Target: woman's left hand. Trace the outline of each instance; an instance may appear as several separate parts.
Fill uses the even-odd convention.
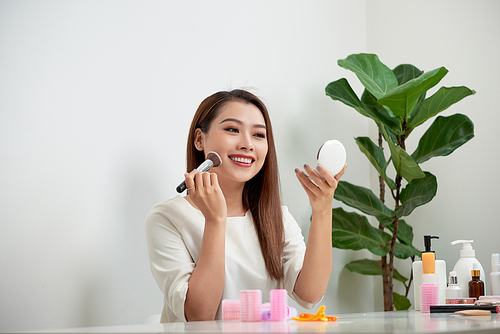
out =
[[[347,164],[345,164],[341,172],[333,176],[325,169],[318,165],[314,170],[310,165],[306,164],[304,167],[306,174],[298,168],[295,171],[298,179],[308,196],[313,212],[319,210],[331,209],[332,202],[339,180],[344,173],[347,166]]]

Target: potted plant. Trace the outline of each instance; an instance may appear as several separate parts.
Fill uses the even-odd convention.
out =
[[[366,275],[383,275],[384,311],[408,309],[411,305],[408,296],[413,276],[407,278],[394,269],[394,258],[413,260],[422,253],[413,246],[413,228],[402,219],[409,216],[414,209],[431,201],[437,192],[437,178],[428,171],[422,170],[421,164],[434,157],[448,155],[475,136],[473,123],[466,115],[437,116],[420,139],[417,147],[410,155],[407,151],[406,141],[416,128],[457,102],[475,92],[466,87],[441,87],[430,97],[425,96],[449,72],[444,66],[425,73],[413,65],[402,64],[392,70],[382,63],[376,54],[354,54],[338,61],[338,65],[355,73],[365,90],[359,99],[345,78],[329,83],[325,90],[328,96],[351,107],[362,115],[372,119],[379,129],[377,144],[368,137],[356,137],[355,141],[361,151],[368,159],[379,175],[379,196],[375,195],[370,189],[344,181],[340,181],[334,198],[351,207],[376,218],[378,226],[372,226],[366,216],[353,212],[346,212],[341,207],[333,209],[332,231],[333,247],[354,250],[366,249],[378,256],[380,260],[363,259],[350,262],[345,267],[351,271]],[[404,283],[406,290],[405,296],[393,292],[393,279]],[[385,202],[387,187],[394,200],[394,208],[389,208]],[[390,149],[386,156],[384,147]],[[387,169],[391,165],[392,175]]]

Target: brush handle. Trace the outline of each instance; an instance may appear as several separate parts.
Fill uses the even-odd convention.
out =
[[[180,185],[176,187],[176,191],[179,193],[181,193],[186,189],[186,185],[184,180]]]
[[[487,310],[463,310],[462,311],[458,311],[454,312],[456,313],[464,315],[478,316],[491,315],[491,311]]]
[[[194,169],[196,170],[200,173],[208,171],[213,164],[213,161],[209,159],[206,159],[198,168]],[[179,186],[177,186],[176,190],[178,193],[182,193],[185,189],[186,191],[186,185],[184,180]]]
[[[453,304],[449,304],[447,305],[442,305],[430,306],[430,312],[433,313],[451,313],[459,311],[470,310],[487,310],[492,312],[493,313],[499,313],[500,310],[498,306],[490,305],[465,305]]]

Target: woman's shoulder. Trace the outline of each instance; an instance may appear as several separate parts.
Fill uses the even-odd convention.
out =
[[[167,219],[173,222],[183,221],[185,217],[191,214],[196,211],[186,199],[178,195],[174,197],[161,202],[154,205],[148,214],[146,220]]]
[[[281,206],[281,207],[284,220],[285,221],[290,218],[293,219],[293,217],[291,213],[289,211],[288,206],[284,205]]]
[[[302,230],[290,211],[289,211],[288,207],[283,205],[282,208],[283,218],[283,222],[286,235],[287,234],[297,234],[301,233]]]

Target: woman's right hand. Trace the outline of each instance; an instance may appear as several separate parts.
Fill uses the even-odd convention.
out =
[[[195,170],[185,174],[185,181],[189,197],[195,205],[203,214],[206,221],[217,221],[225,224],[227,217],[227,208],[225,198],[218,182],[218,174],[206,172],[200,173]]]

